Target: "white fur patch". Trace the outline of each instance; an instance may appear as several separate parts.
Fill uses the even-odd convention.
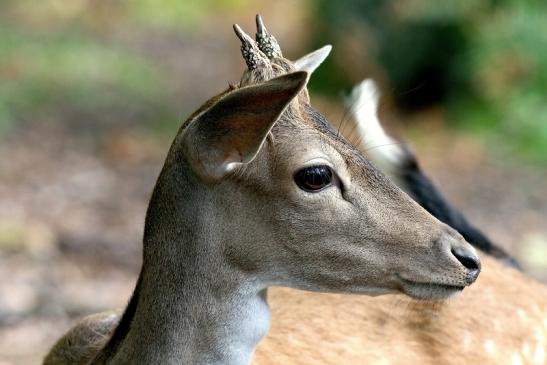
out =
[[[404,158],[405,152],[400,146],[398,142],[387,134],[382,127],[377,114],[379,104],[380,94],[375,82],[371,79],[366,79],[354,87],[346,104],[350,107],[357,126],[357,130],[359,134],[361,146],[367,155],[380,169],[389,174],[396,172]]]
[[[471,332],[467,331],[466,331],[462,339],[464,349],[467,350],[469,350],[473,344],[473,337]]]
[[[483,345],[484,349],[487,354],[492,355],[495,353],[496,347],[494,340],[488,339],[484,341]]]
[[[543,332],[541,328],[537,328],[535,332],[535,336],[536,342],[535,350],[533,356],[535,365],[536,364],[544,364],[546,361],[546,346],[545,335],[544,330]]]
[[[524,365],[522,358],[518,353],[513,353],[511,357],[511,365]]]

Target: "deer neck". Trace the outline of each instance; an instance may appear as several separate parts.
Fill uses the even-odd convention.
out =
[[[116,364],[218,364],[245,365],[249,363],[256,346],[267,331],[269,323],[269,313],[264,290],[260,292],[252,292],[244,289],[218,290],[208,288],[206,283],[195,283],[182,286],[187,294],[173,295],[171,286],[181,284],[167,281],[159,284],[163,279],[159,278],[156,283],[143,279],[130,328],[111,361]]]
[[[165,223],[175,218],[181,211],[163,212],[158,218],[153,211],[155,200],[153,195],[149,208],[145,233],[143,266],[135,292],[118,327],[105,350],[107,359],[103,363],[122,364],[215,364],[248,365],[255,348],[269,328],[269,311],[266,299],[266,287],[250,279],[243,273],[230,265],[222,258],[214,229],[216,221],[211,222],[211,217],[204,217],[208,199],[202,199],[198,205],[186,196],[184,219],[177,219],[171,223],[178,223],[165,228]],[[162,222],[161,229],[154,227],[155,221]]]

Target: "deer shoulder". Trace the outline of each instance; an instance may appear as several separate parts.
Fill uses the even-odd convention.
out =
[[[61,338],[56,343],[44,361],[43,365],[86,365],[95,357],[97,353],[108,341],[119,322],[122,311],[109,311],[105,312],[86,316],[73,327]]]

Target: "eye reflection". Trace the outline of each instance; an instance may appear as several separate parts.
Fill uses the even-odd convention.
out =
[[[314,192],[319,191],[330,185],[332,183],[333,175],[332,169],[326,165],[316,165],[303,168],[296,172],[294,176],[295,183],[304,191]]]

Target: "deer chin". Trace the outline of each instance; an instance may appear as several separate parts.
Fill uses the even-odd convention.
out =
[[[453,297],[462,292],[466,285],[455,285],[436,283],[431,283],[415,282],[399,277],[402,283],[400,289],[405,294],[415,299],[422,300],[439,300],[446,299]]]

